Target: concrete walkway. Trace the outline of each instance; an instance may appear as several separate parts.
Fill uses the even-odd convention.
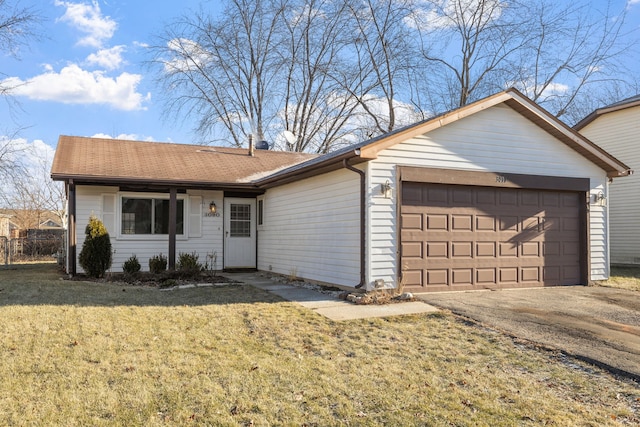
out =
[[[358,305],[340,300],[333,296],[309,289],[286,284],[262,277],[255,273],[225,273],[224,276],[253,286],[279,296],[285,300],[294,302],[334,321],[338,321],[412,314],[429,313],[438,311],[438,309],[422,301],[406,302],[381,305]]]

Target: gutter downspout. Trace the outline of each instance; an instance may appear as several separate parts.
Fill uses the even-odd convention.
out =
[[[360,283],[354,287],[358,289],[365,285],[365,256],[366,244],[365,240],[366,234],[366,229],[365,225],[366,219],[365,211],[366,205],[366,175],[364,171],[356,168],[348,163],[348,159],[343,159],[343,166],[349,170],[358,173],[360,176]]]

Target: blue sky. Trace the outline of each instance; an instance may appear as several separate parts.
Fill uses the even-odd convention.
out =
[[[45,149],[55,147],[59,135],[105,136],[188,143],[197,140],[191,131],[192,123],[165,119],[162,115],[163,108],[161,98],[150,71],[142,63],[145,58],[145,45],[151,43],[153,35],[161,32],[164,25],[179,16],[200,6],[200,0],[156,0],[151,2],[136,0],[45,0],[35,4],[45,19],[41,29],[44,37],[19,51],[19,60],[6,56],[0,60],[0,80],[7,79],[16,83],[25,83],[14,94],[22,109],[10,111],[5,102],[0,103],[0,135],[18,127],[24,128],[18,136],[28,144],[36,144]],[[629,7],[628,28],[640,28],[640,0],[614,0],[612,4],[617,9]],[[204,1],[202,7],[216,13],[220,7],[218,1]],[[638,57],[628,59],[638,65]],[[21,4],[28,5],[30,0],[21,0]]]
[[[20,109],[10,109],[5,101],[0,104],[0,134],[21,127],[20,137],[30,142],[39,140],[54,148],[60,134],[88,136],[103,135],[160,141],[189,142],[193,140],[190,123],[173,122],[162,118],[163,106],[150,70],[143,64],[145,57],[145,45],[151,43],[153,35],[160,33],[165,24],[185,13],[199,7],[200,0],[156,0],[152,2],[133,0],[87,1],[68,0],[48,0],[37,3],[36,9],[46,18],[41,28],[43,38],[20,49],[18,59],[5,55],[0,61],[0,79],[22,84],[14,93],[14,100],[18,101]],[[204,2],[202,6],[216,12],[219,2]],[[22,0],[20,4],[27,5],[29,0]]]

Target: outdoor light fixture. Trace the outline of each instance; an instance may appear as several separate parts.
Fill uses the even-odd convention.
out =
[[[392,189],[389,180],[386,180],[386,182],[382,184],[381,185],[381,194],[383,194],[385,198],[389,199],[390,197],[391,199]]]
[[[217,211],[217,207],[214,201],[212,201],[209,205],[209,209],[210,213],[215,214]]]
[[[606,206],[606,197],[602,191],[597,192],[599,193],[592,195],[594,204],[601,206]]]

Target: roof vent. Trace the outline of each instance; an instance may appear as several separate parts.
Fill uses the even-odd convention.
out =
[[[262,140],[257,142],[255,148],[261,150],[269,150],[270,146],[268,142],[264,140]]]

